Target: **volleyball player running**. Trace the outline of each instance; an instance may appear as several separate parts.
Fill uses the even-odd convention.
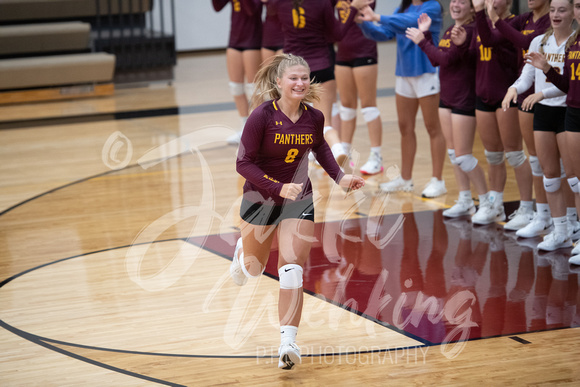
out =
[[[526,59],[535,67],[542,70],[546,75],[547,79],[564,92],[567,93],[566,102],[567,106],[565,120],[567,153],[570,160],[571,169],[566,170],[569,184],[575,195],[577,210],[580,210],[580,191],[578,175],[580,177],[580,77],[578,77],[578,70],[580,67],[580,38],[578,28],[566,43],[566,54],[563,74],[558,73],[558,71],[548,63],[545,56],[537,52],[530,52],[526,55]],[[580,243],[577,242],[573,250],[569,262],[573,264],[580,265]],[[580,23],[580,0],[574,0],[574,17],[576,21]]]
[[[237,161],[237,172],[246,179],[241,208],[241,237],[237,243],[230,270],[234,282],[239,285],[245,284],[248,278],[259,277],[265,269],[276,230],[278,239],[278,272],[280,281],[279,312],[281,339],[279,367],[288,370],[300,362],[300,351],[295,341],[301,315],[303,300],[302,289],[304,265],[309,256],[314,233],[314,212],[311,183],[308,177],[308,154],[313,151],[317,160],[333,180],[343,188],[358,189],[365,185],[361,177],[343,174],[323,136],[324,118],[323,113],[307,104],[319,98],[320,89],[318,85],[310,85],[310,71],[307,63],[303,58],[288,54],[274,56],[271,63],[261,68],[256,77],[257,90],[262,94],[253,96],[257,103],[265,98],[274,98],[264,102],[251,113],[241,138]]]
[[[349,155],[356,126],[356,120],[358,100],[360,98],[362,116],[367,125],[371,148],[369,157],[365,164],[360,167],[360,173],[367,175],[373,175],[383,171],[381,150],[382,140],[382,123],[376,99],[377,95],[378,62],[377,43],[365,37],[360,29],[353,23],[350,28],[346,31],[345,36],[337,45],[337,59],[335,69],[337,84],[340,98],[341,140],[345,150]],[[340,0],[337,5],[340,21],[346,21],[351,11],[348,1]]]
[[[448,154],[452,164],[459,189],[459,197],[455,205],[443,212],[445,217],[457,217],[475,214],[475,207],[470,188],[470,180],[478,192],[480,202],[487,200],[487,185],[484,172],[477,160],[473,155],[473,145],[476,131],[475,108],[475,58],[470,53],[466,44],[459,48],[453,41],[453,35],[460,32],[464,34],[463,40],[470,42],[475,28],[473,17],[474,13],[470,0],[451,0],[449,11],[455,23],[446,30],[441,39],[438,46],[434,45],[429,32],[431,21],[427,14],[422,14],[418,21],[418,28],[409,28],[406,33],[407,37],[417,44],[427,55],[432,64],[439,67],[439,73],[441,84],[441,95],[439,109],[439,115],[442,129],[446,139]]]
[[[240,137],[249,113],[249,107],[248,96],[252,96],[254,87],[253,80],[260,66],[261,58],[262,21],[261,16],[262,4],[253,0],[212,0],[213,8],[217,12],[221,11],[229,2],[232,6],[230,32],[228,46],[226,50],[226,59],[230,92],[234,99],[238,113],[241,119],[241,130],[227,139],[228,143],[235,144],[239,143]]]
[[[396,82],[395,93],[399,128],[401,135],[401,175],[391,181],[381,184],[380,188],[385,192],[406,191],[413,191],[412,173],[417,146],[415,131],[416,116],[420,106],[430,141],[432,168],[432,178],[421,194],[425,197],[438,197],[447,192],[442,176],[445,157],[445,139],[442,133],[438,115],[440,85],[437,70],[418,46],[405,37],[405,32],[408,27],[417,27],[417,20],[422,13],[426,13],[432,20],[431,27],[434,43],[438,44],[442,18],[442,6],[437,0],[403,0],[393,15],[378,15],[368,6],[362,10],[363,22],[359,25],[367,37],[379,41],[383,41],[396,38],[397,44]],[[361,10],[362,0],[353,0],[351,5]]]

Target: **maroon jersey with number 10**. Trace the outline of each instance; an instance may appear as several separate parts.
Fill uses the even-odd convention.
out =
[[[261,203],[270,198],[277,204],[283,204],[285,199],[279,195],[283,185],[289,183],[303,184],[302,191],[296,200],[302,200],[312,195],[312,188],[308,173],[308,154],[312,150],[320,164],[335,182],[339,182],[344,175],[337,164],[323,135],[324,116],[320,111],[309,106],[302,104],[303,113],[295,124],[281,111],[274,99],[263,103],[252,112],[244,128],[238,153],[236,166],[237,172],[247,180],[244,186],[244,198],[252,202]]]

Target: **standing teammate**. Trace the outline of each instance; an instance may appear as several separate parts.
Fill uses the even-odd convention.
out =
[[[510,230],[523,227],[533,219],[532,182],[531,169],[523,149],[522,137],[519,127],[516,105],[505,110],[501,106],[505,93],[518,76],[518,50],[492,26],[492,22],[485,16],[485,0],[472,0],[476,14],[476,28],[477,32],[472,40],[470,48],[477,57],[476,76],[476,120],[481,139],[485,149],[485,154],[489,167],[489,182],[490,190],[487,201],[480,203],[480,208],[471,221],[476,224],[487,224],[495,222],[504,221],[506,217],[503,204],[503,193],[507,178],[505,159],[513,167],[521,198],[520,207],[513,218],[504,227]],[[503,19],[512,20],[513,16],[510,12],[511,0],[496,0],[487,4]]]
[[[261,52],[262,58],[262,65],[266,65],[274,56],[274,55],[282,53],[284,38],[276,13],[276,9],[273,3],[279,0],[261,0],[266,10],[265,18],[263,23],[262,44]]]
[[[417,44],[427,55],[432,64],[439,67],[439,73],[441,84],[441,99],[439,109],[439,115],[443,132],[445,136],[449,155],[454,171],[459,190],[459,197],[455,205],[443,212],[445,217],[457,217],[475,214],[475,208],[470,189],[470,179],[478,193],[480,202],[487,200],[487,186],[484,172],[477,160],[473,155],[473,146],[476,128],[475,111],[475,59],[467,49],[467,44],[459,48],[453,41],[453,36],[460,31],[465,34],[464,40],[471,41],[475,27],[473,19],[474,13],[470,0],[451,0],[449,12],[456,23],[446,30],[438,46],[434,45],[429,32],[431,21],[428,15],[422,14],[418,21],[418,28],[409,28],[406,33],[407,37]]]
[[[279,248],[278,269],[280,283],[279,312],[281,339],[279,368],[290,369],[301,361],[299,349],[295,342],[301,315],[303,300],[302,288],[303,278],[303,267],[309,256],[314,233],[314,212],[311,181],[308,177],[308,155],[312,150],[320,164],[334,181],[344,188],[358,189],[365,185],[362,178],[344,174],[334,159],[331,151],[324,138],[324,117],[322,112],[307,105],[319,98],[319,86],[310,84],[310,71],[307,63],[303,58],[288,54],[274,56],[271,63],[263,67],[256,76],[258,95],[254,95],[256,102],[271,98],[256,108],[251,114],[242,135],[237,161],[237,172],[246,179],[241,208],[241,237],[237,243],[230,270],[234,282],[239,285],[245,284],[248,278],[259,277],[265,269],[276,230]]]
[[[358,11],[353,9],[345,23],[339,22],[335,16],[331,0],[279,0],[274,2],[278,17],[284,36],[284,53],[297,55],[303,57],[309,65],[313,82],[321,84],[324,91],[321,93],[320,100],[315,102],[314,106],[323,112],[325,120],[324,132],[325,138],[331,147],[334,157],[341,166],[346,164],[348,157],[340,141],[339,133],[332,125],[332,107],[333,101],[336,97],[336,85],[332,42],[340,41],[349,27],[353,23]]]
[[[384,192],[413,191],[412,173],[417,146],[415,130],[416,116],[420,106],[430,141],[432,168],[432,178],[421,194],[425,197],[436,197],[447,193],[442,175],[445,158],[445,139],[442,133],[438,113],[440,85],[437,69],[432,65],[422,50],[404,35],[408,27],[417,27],[417,20],[422,13],[428,14],[432,21],[430,29],[434,42],[438,44],[442,18],[442,6],[437,0],[403,0],[393,15],[378,15],[368,6],[362,9],[364,0],[353,0],[351,6],[361,9],[363,20],[360,26],[366,36],[374,40],[383,41],[396,38],[397,44],[396,82],[395,93],[399,128],[401,135],[401,176],[379,186]]]
[[[213,7],[216,12],[220,11],[230,2],[232,6],[230,32],[228,46],[226,50],[226,60],[229,79],[229,87],[241,120],[241,130],[227,139],[228,143],[235,144],[239,143],[240,137],[249,113],[248,95],[252,96],[254,88],[253,80],[260,66],[261,58],[262,21],[261,17],[262,3],[252,0],[212,0]]]
[[[341,138],[345,150],[349,155],[356,126],[356,118],[358,101],[360,97],[363,118],[367,125],[371,149],[367,162],[360,169],[361,174],[372,175],[383,171],[381,150],[382,140],[382,123],[376,99],[377,95],[378,60],[377,43],[365,37],[359,27],[352,23],[350,28],[346,31],[345,36],[337,45],[337,57],[335,69],[337,86],[340,98]],[[342,0],[337,3],[340,21],[346,22],[353,11],[349,6],[349,2]]]
[[[534,84],[536,93],[529,95],[522,103],[522,109],[530,109],[534,106],[534,119],[533,123],[535,140],[539,158],[540,169],[543,173],[543,182],[549,205],[547,210],[541,211],[538,203],[538,213],[529,225],[517,231],[516,235],[523,237],[534,237],[541,234],[546,234],[554,228],[554,232],[547,235],[537,247],[542,250],[552,251],[558,248],[572,246],[570,235],[577,223],[575,209],[570,220],[566,213],[566,202],[561,180],[562,175],[560,163],[561,157],[568,169],[572,168],[567,154],[565,126],[566,95],[546,80],[542,71],[526,63],[518,80],[509,88],[502,105],[506,107]],[[530,44],[529,51],[544,54],[550,65],[558,68],[559,72],[563,72],[565,53],[565,46],[572,33],[573,11],[572,0],[551,0],[549,14],[553,26],[546,33],[535,38]]]
[[[535,91],[532,86],[527,92],[518,94],[518,117],[521,133],[529,155],[529,161],[532,172],[533,187],[535,192],[537,211],[532,222],[527,222],[528,215],[524,214],[520,217],[522,222],[511,221],[511,227],[505,227],[512,230],[517,229],[518,234],[533,237],[538,235],[538,228],[542,229],[551,223],[548,203],[542,177],[543,173],[537,156],[533,125],[533,108],[529,110],[522,109],[522,102]],[[521,53],[518,57],[518,65],[520,75],[524,64],[524,56],[527,51],[532,40],[537,36],[544,33],[550,25],[549,12],[549,0],[527,0],[530,11],[516,16],[508,22],[500,18],[492,7],[487,7],[489,17],[495,28],[517,48],[519,48]],[[518,213],[514,213],[511,218],[516,217]],[[540,220],[548,220],[547,224]],[[521,224],[525,225],[523,230]]]
[[[567,93],[566,104],[567,104],[565,120],[567,152],[570,158],[571,170],[567,170],[568,183],[575,195],[577,211],[580,209],[580,189],[578,176],[580,176],[580,78],[578,75],[580,67],[580,44],[579,29],[568,40],[566,44],[566,55],[563,74],[559,74],[556,69],[551,66],[542,54],[535,52],[531,52],[527,54],[526,59],[535,67],[542,70],[546,75],[547,79],[561,90]],[[580,265],[580,243],[576,243],[575,247],[572,251],[572,256],[569,260],[570,263]],[[577,22],[580,22],[580,0],[574,0],[574,17]]]

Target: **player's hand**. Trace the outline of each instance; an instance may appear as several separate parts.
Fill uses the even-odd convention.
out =
[[[360,10],[368,6],[374,2],[374,0],[352,0],[349,5]]]
[[[365,184],[365,180],[361,177],[350,174],[347,174],[343,176],[344,177],[340,180],[339,185],[343,188],[356,190],[362,188]]]
[[[544,55],[539,53],[540,52],[528,52],[525,56],[526,63],[528,63],[546,73],[548,72],[551,66],[550,65],[547,61]]]
[[[526,98],[524,100],[522,103],[522,110],[525,111],[530,111],[536,103],[537,103],[544,99],[544,95],[541,91],[530,95]]]
[[[517,99],[518,95],[517,91],[514,87],[510,87],[507,92],[502,102],[502,107],[503,111],[508,111],[506,110],[510,108],[511,103],[517,103]]]
[[[283,184],[280,194],[281,197],[294,201],[302,191],[303,187],[303,183],[298,184],[292,183]]]
[[[494,8],[494,0],[485,0],[485,8],[486,6],[488,16],[495,26],[495,23],[499,20],[499,16]]]
[[[476,12],[479,11],[483,10],[485,6],[485,0],[472,0],[472,5]]]
[[[423,40],[425,39],[424,33],[420,30],[416,28],[411,28],[411,27],[406,29],[405,33],[406,37],[412,41],[416,44],[418,44]]]
[[[418,29],[422,32],[424,33],[428,31],[431,25],[432,21],[432,20],[426,13],[422,13],[418,19],[417,21],[418,23]]]
[[[454,26],[451,32],[451,39],[453,43],[457,46],[460,46],[464,44],[467,38],[467,33],[464,27],[462,26]]]

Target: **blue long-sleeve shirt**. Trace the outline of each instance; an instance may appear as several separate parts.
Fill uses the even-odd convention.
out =
[[[417,20],[422,13],[426,13],[432,20],[429,31],[431,32],[433,38],[433,42],[437,47],[439,40],[439,35],[442,24],[442,11],[441,6],[438,1],[433,0],[429,0],[419,5],[411,5],[402,13],[398,13],[399,9],[398,7],[393,15],[381,15],[380,23],[376,24],[372,22],[364,22],[359,25],[365,36],[372,40],[381,41],[385,41],[396,38],[397,42],[397,51],[395,76],[411,77],[418,76],[427,73],[435,73],[437,70],[430,62],[425,53],[411,40],[405,36],[405,30],[410,27],[418,27]]]

